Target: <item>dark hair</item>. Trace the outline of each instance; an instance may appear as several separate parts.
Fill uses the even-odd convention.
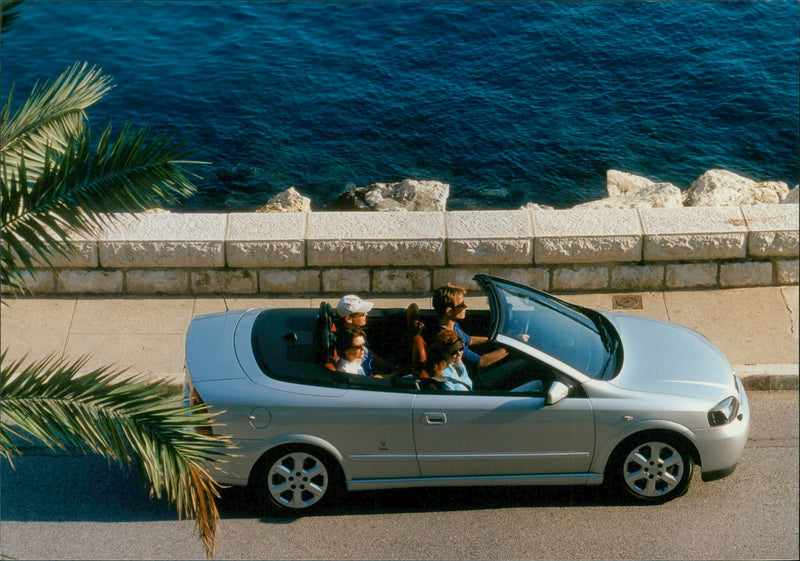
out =
[[[337,337],[337,350],[340,356],[344,356],[344,352],[352,345],[353,340],[357,337],[362,337],[366,344],[366,333],[363,329],[357,328],[350,328],[339,333]]]

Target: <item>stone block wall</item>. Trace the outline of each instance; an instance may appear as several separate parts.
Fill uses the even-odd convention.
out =
[[[491,273],[551,292],[672,290],[798,284],[798,204],[731,207],[420,212],[353,212],[186,214],[159,212],[126,217],[94,238],[74,239],[78,252],[68,259],[55,257],[52,268],[42,268],[28,283],[34,294],[318,294],[364,293],[383,294],[429,294],[435,287],[449,281],[477,290],[472,277],[477,273]]]

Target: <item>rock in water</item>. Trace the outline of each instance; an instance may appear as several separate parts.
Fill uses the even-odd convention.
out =
[[[294,187],[290,187],[289,189],[279,194],[268,200],[267,204],[255,211],[257,212],[311,212],[310,199],[301,195]]]

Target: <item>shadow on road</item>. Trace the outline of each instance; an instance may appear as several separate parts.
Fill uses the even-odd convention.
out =
[[[23,456],[14,458],[14,470],[5,459],[0,461],[0,509],[3,521],[29,521],[52,522],[69,521],[118,522],[173,520],[178,518],[176,510],[164,501],[150,499],[146,482],[138,478],[136,468],[124,469],[96,455],[74,455],[50,453],[38,449],[33,451],[24,451]]]
[[[396,513],[440,512],[514,508],[587,507],[632,506],[627,497],[613,497],[602,487],[548,486],[544,487],[478,487],[422,488],[364,491],[347,493],[336,502],[328,505],[313,516],[360,515],[376,515]],[[251,518],[259,515],[265,523],[286,523],[297,518],[279,516],[263,506],[259,506],[249,490],[242,488],[227,488],[222,491],[222,500],[218,503],[222,518]]]
[[[4,459],[0,464],[0,511],[5,521],[112,521],[119,522],[177,520],[177,511],[165,501],[150,498],[146,482],[138,477],[135,467],[125,469],[94,455],[70,455],[33,450],[14,460],[15,470]],[[347,493],[316,515],[321,516],[460,511],[522,507],[529,508],[561,506],[591,507],[628,504],[622,499],[611,497],[601,488],[560,486],[556,487],[505,487],[421,488]],[[264,522],[285,524],[293,519],[276,516],[255,503],[249,490],[241,488],[224,488],[218,504],[222,519],[261,518]]]

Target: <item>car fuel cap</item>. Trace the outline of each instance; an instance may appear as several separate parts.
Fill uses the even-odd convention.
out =
[[[263,407],[257,407],[250,412],[249,419],[249,423],[253,428],[258,429],[262,429],[267,427],[271,421],[271,416],[267,408]]]

